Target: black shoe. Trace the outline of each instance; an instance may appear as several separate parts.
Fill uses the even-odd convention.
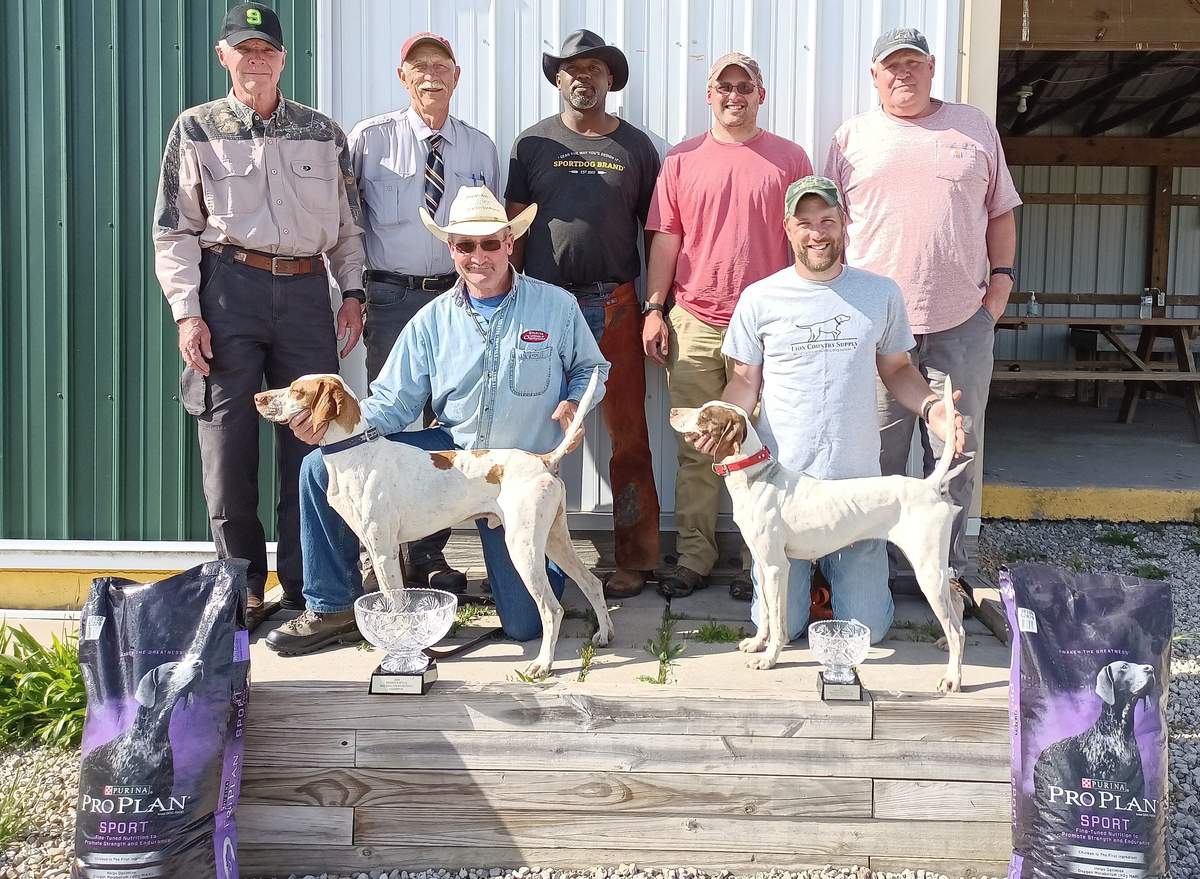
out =
[[[951,589],[958,593],[963,600],[963,620],[976,616],[977,608],[977,604],[974,597],[972,587],[965,578],[957,577],[950,578],[950,585]]]
[[[467,578],[465,574],[450,567],[444,559],[434,559],[427,562],[413,565],[409,577],[419,587],[426,587],[446,591],[456,595],[465,593],[467,586]]]
[[[691,569],[681,565],[674,565],[664,571],[658,579],[657,592],[665,598],[676,598],[690,596],[694,591],[705,588],[709,585],[705,576]]]
[[[297,617],[271,632],[266,639],[266,646],[283,656],[295,656],[309,654],[332,644],[343,643],[357,643],[363,640],[356,623],[353,610],[332,614],[320,614],[306,610]]]

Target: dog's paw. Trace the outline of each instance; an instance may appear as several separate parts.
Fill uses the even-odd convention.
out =
[[[942,695],[959,692],[961,688],[961,681],[959,676],[954,676],[946,675],[941,678],[937,685],[937,691]]]
[[[939,650],[944,651],[948,651],[949,647],[947,637],[943,635],[936,640],[935,645]]]
[[[611,628],[607,630],[599,630],[591,637],[591,642],[594,646],[601,647],[605,647],[609,645],[613,634]]]
[[[534,661],[525,668],[522,674],[523,679],[529,682],[535,682],[543,680],[550,674],[552,664],[548,662]]]
[[[766,670],[774,667],[776,663],[776,658],[769,655],[763,655],[749,658],[746,663],[748,668],[760,670]]]
[[[749,637],[740,641],[738,647],[739,651],[746,653],[758,653],[764,651],[766,644],[766,639],[757,637]]]

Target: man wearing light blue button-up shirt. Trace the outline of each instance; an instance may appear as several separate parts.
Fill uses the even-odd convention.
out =
[[[348,138],[352,164],[363,205],[367,266],[364,278],[366,305],[364,337],[368,380],[374,382],[403,328],[422,307],[452,286],[457,279],[447,248],[424,230],[417,212],[424,205],[439,222],[447,220],[449,204],[461,186],[486,186],[497,193],[499,172],[496,146],[486,134],[449,115],[450,100],[461,74],[447,39],[425,31],[408,37],[401,49],[402,66],[396,71],[410,93],[410,107],[366,119],[355,125]],[[408,573],[422,584],[462,592],[467,578],[447,566],[443,553],[450,533],[446,530],[410,545]],[[425,408],[426,423],[432,418],[432,409]]]
[[[509,263],[515,238],[529,228],[536,204],[510,220],[492,192],[481,187],[460,191],[445,226],[438,226],[422,213],[431,231],[448,244],[461,282],[419,312],[403,331],[361,408],[364,419],[388,441],[405,443],[430,451],[485,448],[516,448],[542,455],[560,443],[595,368],[605,380],[610,370],[574,297],[562,289],[515,272]],[[300,481],[305,613],[271,633],[267,646],[286,655],[308,653],[332,643],[358,639],[352,606],[362,591],[357,562],[358,540],[327,502],[328,474],[320,449],[304,459]],[[477,521],[496,608],[506,635],[521,641],[538,637],[542,626],[534,604],[509,557],[502,530]],[[290,427],[303,442],[319,443],[325,428],[313,432],[307,412],[293,420]],[[439,426],[419,431],[404,431],[429,401]],[[555,565],[547,564],[551,587],[561,597],[565,577]],[[600,384],[593,403],[604,398]]]

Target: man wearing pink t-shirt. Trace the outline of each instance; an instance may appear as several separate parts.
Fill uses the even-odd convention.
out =
[[[710,67],[706,99],[713,112],[713,126],[703,135],[683,142],[668,153],[660,172],[645,229],[655,233],[649,253],[642,339],[646,355],[666,368],[671,406],[692,407],[719,398],[732,373],[732,361],[722,354],[722,341],[743,288],[790,265],[793,257],[780,224],[787,186],[812,173],[810,159],[799,145],[757,127],[757,116],[766,94],[758,63],[742,53],[728,53]],[[715,534],[721,483],[711,468],[711,459],[683,441],[679,444],[675,502],[678,563],[660,576],[659,592],[669,597],[684,596],[707,585],[706,578],[718,558]],[[749,600],[753,589],[747,572],[740,573],[730,588],[735,596]]]
[[[870,71],[882,105],[848,120],[835,133],[824,172],[842,191],[849,221],[846,254],[848,264],[893,278],[902,290],[910,324],[917,343],[909,356],[939,395],[947,373],[962,396],[958,409],[963,413],[969,454],[977,451],[992,373],[994,325],[1003,312],[1014,284],[1016,229],[1013,211],[1021,202],[1008,170],[995,124],[976,107],[930,99],[935,62],[924,35],[909,27],[885,32],[875,43]],[[881,470],[885,476],[905,472],[916,417],[880,386]],[[960,509],[955,519],[949,562],[955,581],[968,564],[964,533],[977,470],[973,464],[951,482],[951,496]],[[927,474],[943,445],[922,428]]]

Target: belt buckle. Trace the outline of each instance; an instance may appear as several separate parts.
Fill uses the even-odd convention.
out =
[[[440,283],[439,279],[431,277],[423,277],[421,283],[421,290],[425,292],[441,292],[428,286],[430,282]]]
[[[287,258],[276,256],[271,257],[271,271],[273,275],[280,276],[292,276],[298,273],[290,270],[284,270],[279,267],[282,262],[294,262],[292,258]]]

